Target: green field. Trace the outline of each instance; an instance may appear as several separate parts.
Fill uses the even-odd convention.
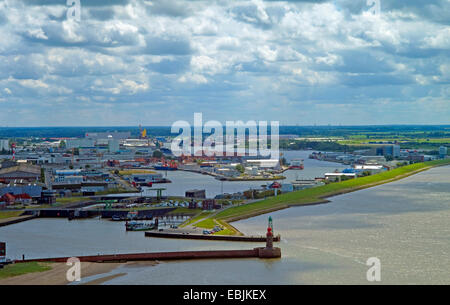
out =
[[[322,186],[284,194],[261,201],[231,208],[217,214],[215,218],[229,221],[248,217],[295,205],[300,205],[324,202],[323,198],[335,195],[349,192],[385,183],[399,179],[431,167],[450,164],[450,158],[444,160],[440,160],[414,164],[402,167],[389,171],[380,173],[375,175],[358,178],[336,183],[332,183]]]
[[[132,169],[134,170],[121,170],[119,171],[119,175],[124,176],[136,174],[156,174],[156,172],[152,170]]]
[[[212,213],[213,212],[201,212],[201,213],[192,218],[188,221],[179,226],[182,227],[184,227],[189,225],[195,222],[200,220],[201,219],[206,217]]]
[[[0,279],[3,279],[11,277],[25,274],[30,273],[41,272],[50,270],[52,268],[48,264],[44,264],[35,262],[31,262],[27,263],[19,263],[6,265],[3,269],[0,269]]]
[[[60,198],[56,198],[56,200],[57,206],[62,205],[73,203],[83,202],[88,201],[91,199],[87,197],[62,197]]]
[[[20,216],[23,212],[24,211],[0,211],[0,219],[4,219],[16,217]]]
[[[212,229],[216,226],[217,226],[216,222],[212,218],[208,218],[206,219],[201,221],[194,225],[197,227],[207,229]]]

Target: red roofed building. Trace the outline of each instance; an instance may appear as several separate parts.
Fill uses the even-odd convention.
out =
[[[30,204],[32,203],[32,197],[30,195],[23,193],[25,194],[14,195],[15,199],[15,203]]]
[[[0,201],[5,202],[7,206],[8,205],[13,205],[15,202],[15,196],[12,195],[8,193],[6,194],[4,194],[1,198],[0,196]]]
[[[277,189],[281,188],[281,184],[277,182],[274,182],[268,187],[274,189],[276,188]]]

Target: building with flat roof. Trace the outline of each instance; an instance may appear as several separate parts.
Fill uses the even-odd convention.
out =
[[[270,169],[274,169],[278,170],[281,169],[280,163],[278,159],[257,159],[253,160],[247,160],[246,163],[251,166],[256,166],[260,168]]]
[[[446,158],[448,151],[447,147],[443,146],[442,145],[439,149],[439,157],[443,159],[444,158]]]
[[[87,133],[85,134],[85,138],[96,140],[103,139],[114,138],[112,139],[122,140],[127,139],[131,137],[131,132],[119,132],[116,131],[112,132],[93,132]]]
[[[10,149],[9,144],[9,140],[5,139],[0,139],[0,152],[3,151],[9,151]]]
[[[24,164],[18,164],[18,165],[5,168],[0,168],[0,179],[5,180],[3,181],[10,182],[16,180],[37,181],[41,178],[41,169],[39,166]]]
[[[206,191],[204,190],[200,190],[194,189],[196,190],[189,190],[185,192],[185,197],[190,198],[206,198]]]

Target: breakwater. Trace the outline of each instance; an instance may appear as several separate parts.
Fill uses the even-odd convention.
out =
[[[165,252],[151,253],[112,254],[106,255],[82,256],[76,257],[82,262],[92,262],[96,263],[117,262],[140,261],[165,260],[179,260],[202,259],[214,259],[237,258],[277,258],[281,257],[281,252],[280,248],[273,248],[269,249],[260,247],[248,250],[218,250],[196,251]],[[48,262],[63,263],[67,262],[70,257],[60,257],[56,258],[42,258],[36,259],[16,260],[15,263],[28,262]]]
[[[9,220],[7,219],[0,221],[0,227],[5,226],[6,226],[18,223],[36,218],[38,216],[34,215],[26,215],[28,216],[24,216],[14,217],[14,218]]]
[[[160,232],[155,232],[149,231],[144,233],[146,237],[166,238],[183,239],[189,239],[212,240],[228,241],[251,242],[266,242],[266,236],[241,236],[219,235],[214,235],[206,234],[202,235],[198,234],[176,233]],[[281,238],[279,234],[278,236],[274,236],[273,241],[279,242]]]

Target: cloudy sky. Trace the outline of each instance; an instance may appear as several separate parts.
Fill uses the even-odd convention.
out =
[[[192,121],[194,112],[202,112],[205,120],[277,120],[282,124],[317,125],[412,124],[450,124],[450,0],[380,0],[380,12],[376,4],[368,5],[366,0],[292,1],[188,0],[81,0],[80,22],[68,17],[66,0],[0,0],[0,126],[107,126],[170,125],[178,119]]]

